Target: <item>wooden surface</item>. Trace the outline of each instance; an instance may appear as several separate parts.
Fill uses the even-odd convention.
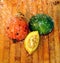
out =
[[[0,0],[0,63],[60,63],[60,0]],[[10,17],[11,17],[17,14],[18,11],[22,12],[27,18],[28,21],[29,19],[32,15],[34,15],[38,13],[44,13],[50,15],[54,20],[54,29],[51,33],[46,36],[41,36],[40,39],[40,44],[37,50],[31,55],[28,54],[24,48],[24,46],[23,42],[18,42],[14,44],[15,43],[10,43],[13,41],[9,39],[6,35],[5,31],[4,31],[6,23]]]

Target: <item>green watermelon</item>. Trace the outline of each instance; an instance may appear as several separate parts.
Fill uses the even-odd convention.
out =
[[[44,34],[42,35],[50,33],[53,29],[54,28],[54,24],[53,19],[49,16],[45,14],[38,14],[36,15],[31,17],[29,23],[29,27],[31,31],[38,31],[39,33],[40,34]]]

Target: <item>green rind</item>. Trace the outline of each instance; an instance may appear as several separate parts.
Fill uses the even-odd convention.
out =
[[[53,19],[49,16],[45,14],[37,14],[36,16],[32,16],[29,23],[29,27],[31,31],[37,31],[41,34],[47,34],[51,32],[54,27]]]

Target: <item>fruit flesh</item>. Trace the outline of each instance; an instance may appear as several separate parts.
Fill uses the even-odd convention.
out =
[[[30,33],[29,33],[24,42],[25,49],[26,49],[29,54],[32,54],[37,48],[39,44],[39,35],[38,31],[34,31]]]

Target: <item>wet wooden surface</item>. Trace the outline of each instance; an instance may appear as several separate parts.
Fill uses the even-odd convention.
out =
[[[60,63],[60,0],[0,0],[0,63]],[[31,55],[28,54],[24,48],[24,44],[22,43],[25,41],[15,43],[15,44],[10,42],[12,42],[12,40],[11,40],[7,37],[4,28],[5,30],[5,26],[8,19],[13,16],[17,14],[18,11],[19,13],[19,11],[23,13],[27,18],[28,21],[29,19],[32,15],[34,15],[38,13],[44,13],[50,15],[54,20],[54,29],[51,33],[46,36],[41,36],[40,39],[40,43],[38,49]]]

